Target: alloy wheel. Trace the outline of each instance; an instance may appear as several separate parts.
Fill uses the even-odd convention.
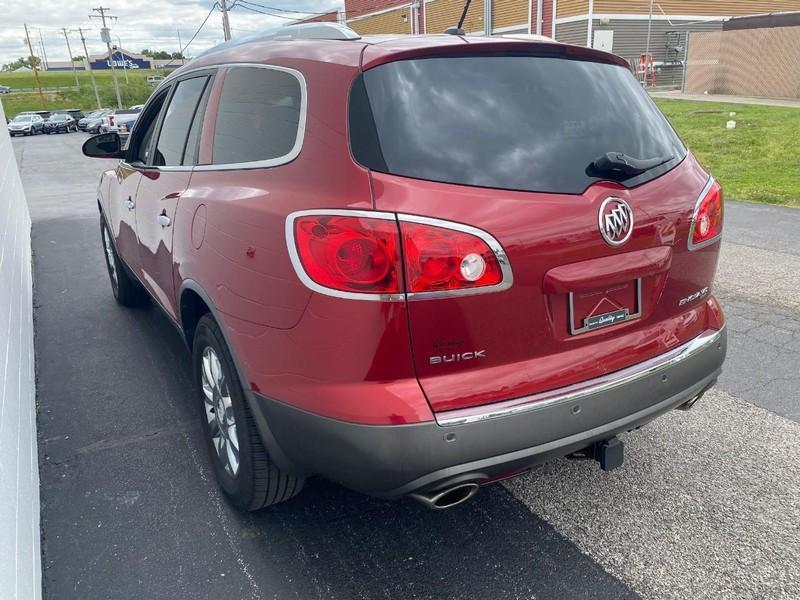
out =
[[[220,461],[229,475],[236,477],[238,473],[240,464],[237,428],[230,391],[218,355],[212,347],[208,346],[203,349],[201,374],[204,397],[204,407],[213,446]]]

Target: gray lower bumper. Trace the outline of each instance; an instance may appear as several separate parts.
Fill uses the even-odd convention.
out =
[[[357,491],[384,498],[397,498],[412,492],[433,490],[466,481],[478,481],[534,465],[581,449],[595,442],[638,427],[692,399],[715,383],[726,354],[726,331],[708,332],[682,348],[652,360],[619,372],[617,377],[608,377],[528,402],[518,401],[450,415],[439,421],[408,425],[362,425],[334,420],[304,411],[251,392],[250,400],[260,431],[271,454],[280,466],[298,474],[318,474]]]

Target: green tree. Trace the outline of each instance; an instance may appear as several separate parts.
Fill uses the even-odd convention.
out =
[[[32,68],[33,63],[39,68],[40,62],[39,57],[20,57],[15,61],[3,65],[1,71],[13,71],[19,68],[24,67]]]

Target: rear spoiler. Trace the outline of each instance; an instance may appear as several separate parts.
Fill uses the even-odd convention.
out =
[[[411,43],[416,36],[409,36],[409,43],[400,37],[389,42],[368,45],[362,54],[361,63],[361,70],[367,70],[386,63],[415,58],[473,55],[510,54],[527,54],[543,56],[558,56],[573,59],[611,64],[631,69],[629,62],[620,56],[596,49],[560,43],[538,36],[533,39],[522,39],[452,36],[440,36],[441,44],[422,45]]]

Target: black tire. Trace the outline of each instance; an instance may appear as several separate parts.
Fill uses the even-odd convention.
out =
[[[114,297],[119,304],[125,306],[134,306],[142,304],[147,301],[147,294],[139,281],[129,274],[126,267],[118,255],[113,242],[113,238],[102,215],[100,219],[101,241],[103,247],[105,260]]]
[[[194,334],[192,355],[195,387],[198,400],[204,437],[218,483],[231,502],[240,509],[253,511],[291,499],[303,489],[304,479],[287,474],[278,468],[270,458],[262,442],[253,417],[247,404],[231,355],[219,326],[212,316],[208,313],[200,319]],[[221,457],[214,439],[220,439],[220,417],[226,424],[232,411],[235,422],[235,438],[238,445],[238,465],[234,473],[231,469],[231,464],[227,457],[227,445],[223,451],[226,457]],[[209,386],[210,400],[204,390],[204,356],[216,358],[221,369],[222,379],[217,380],[216,387]],[[215,409],[227,391],[230,407],[221,412]]]

